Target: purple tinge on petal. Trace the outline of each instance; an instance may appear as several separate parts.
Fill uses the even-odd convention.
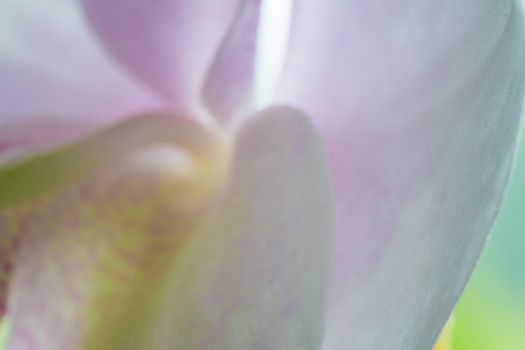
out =
[[[194,109],[196,105],[200,105],[200,90],[206,71],[212,60],[233,19],[240,0],[165,0],[143,1],[115,0],[109,2],[105,0],[84,0],[83,2],[87,16],[93,28],[110,52],[134,74],[155,90],[171,100],[178,108],[188,111]]]
[[[264,111],[241,127],[235,148],[230,179],[223,193],[204,215],[190,218],[173,205],[177,192],[170,186],[172,158],[158,153],[159,149],[148,149],[66,189],[1,213],[0,232],[11,226],[22,237],[7,299],[11,334],[8,349],[30,346],[31,350],[64,349],[108,350],[119,349],[147,350],[151,349],[220,350],[269,349],[275,350],[319,349],[324,331],[325,296],[333,215],[329,183],[319,139],[307,118],[293,110],[280,108]]]
[[[420,1],[416,0],[368,1],[357,0],[337,1],[295,0],[295,8],[292,23],[289,54],[277,98],[300,105],[314,113],[314,117],[333,128],[351,123],[354,130],[375,126],[380,127],[406,119],[404,112],[425,105],[446,94],[454,93],[460,83],[478,73],[498,44],[505,28],[513,1],[471,0]]]
[[[81,121],[69,120],[65,120],[49,117],[50,118],[39,117],[38,119],[31,121],[12,122],[4,123],[0,130],[0,166],[28,156],[72,142],[82,137],[97,127],[96,123],[87,121],[83,124]]]
[[[222,120],[227,121],[239,114],[253,108],[254,92],[255,64],[256,44],[260,14],[261,0],[244,0],[239,8],[238,14],[230,29],[229,33],[223,42],[209,70],[203,90],[203,96],[204,100],[215,116]]]
[[[329,316],[324,350],[353,349],[430,349],[465,284],[482,249],[497,212],[513,159],[522,105],[525,62],[521,8],[513,1],[340,1],[297,0],[292,32],[290,54],[276,99],[302,108],[310,113],[322,131],[335,187],[337,206],[337,232],[334,248]]]
[[[161,106],[160,101],[142,87],[106,56],[84,22],[81,11],[75,2],[66,2],[27,0],[5,0],[0,5],[0,30],[2,34],[0,40],[0,159],[4,158],[5,154],[38,143],[42,146],[69,140],[100,125],[115,122],[126,115]]]
[[[6,300],[10,278],[13,270],[20,241],[20,231],[12,224],[8,224],[3,217],[0,217],[0,293],[0,320],[6,311]]]

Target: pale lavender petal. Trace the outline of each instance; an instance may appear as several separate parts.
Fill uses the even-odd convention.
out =
[[[220,120],[226,121],[253,108],[254,99],[255,58],[261,0],[244,0],[239,9],[237,17],[210,67],[203,90],[203,97],[208,106]]]
[[[113,122],[128,114],[159,106],[159,101],[132,79],[107,57],[83,20],[82,12],[76,2],[43,0],[5,0],[0,5],[0,159],[4,158],[7,152],[24,152],[53,143],[63,142],[81,134],[97,125]]]
[[[55,350],[84,349],[235,350],[258,349],[287,350],[318,350],[322,343],[331,230],[333,216],[329,184],[319,139],[308,119],[293,110],[280,108],[264,111],[241,127],[233,156],[231,176],[222,193],[207,211],[191,216],[176,205],[178,193],[171,187],[173,155],[159,149],[147,149],[91,178],[61,191],[1,214],[0,231],[10,227],[15,233],[22,234],[8,299],[8,312],[12,332],[8,349]]]
[[[430,349],[475,265],[497,212],[513,159],[522,105],[525,62],[521,8],[513,1],[471,0],[422,1],[418,0],[372,1],[335,1],[296,0],[296,10],[292,30],[290,55],[276,99],[302,108],[311,114],[322,132],[328,151],[337,204],[337,235],[334,247],[331,294],[327,336],[323,350],[356,349]]]
[[[154,89],[169,99],[178,109],[193,110],[200,105],[200,90],[207,70],[236,13],[240,0],[164,0],[142,1],[116,0],[83,0],[87,16],[93,28],[111,53],[133,73]]]
[[[406,120],[404,111],[429,104],[440,96],[454,92],[462,82],[479,72],[499,43],[515,0],[504,0],[496,2],[491,0],[446,0],[442,1],[420,0],[400,0],[368,1],[358,0],[338,1],[294,0],[295,8],[290,41],[290,51],[281,85],[276,97],[302,106],[315,113],[314,117],[335,128],[352,122],[353,129],[381,126]]]

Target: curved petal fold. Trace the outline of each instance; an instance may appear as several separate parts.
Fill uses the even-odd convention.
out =
[[[178,193],[170,189],[172,157],[158,149],[147,150],[88,179],[39,200],[2,213],[2,228],[11,227],[23,235],[12,278],[8,303],[11,334],[8,349],[136,349],[235,350],[254,349],[299,350],[320,348],[324,329],[325,292],[327,284],[332,217],[330,189],[320,142],[312,126],[304,116],[292,110],[278,108],[265,111],[242,126],[234,150],[230,177],[219,196],[206,210],[189,215],[172,204]]]
[[[84,22],[81,11],[75,2],[66,2],[27,0],[8,0],[0,2],[0,161],[9,152],[33,149],[73,138],[96,126],[117,120],[128,113],[135,113],[150,108],[158,107],[159,101],[111,61],[104,53]]]
[[[83,0],[85,11],[92,26],[109,51],[133,73],[153,89],[169,99],[178,110],[192,111],[200,105],[200,90],[207,70],[213,59],[218,48],[233,20],[240,0],[206,0],[202,1],[184,0],[164,0],[142,1],[115,0],[110,2],[103,0]]]
[[[525,62],[522,14],[516,1],[410,1],[334,1],[297,0],[291,38],[290,54],[276,99],[306,109],[320,128],[328,153],[337,206],[336,229],[326,341],[322,350],[351,349],[430,349],[447,319],[479,256],[497,213],[513,160],[522,109]]]
[[[240,114],[253,108],[254,98],[255,59],[260,13],[261,0],[244,0],[239,7],[238,14],[229,31],[228,35],[222,43],[209,69],[203,89],[203,97],[209,109],[222,121],[227,121]]]

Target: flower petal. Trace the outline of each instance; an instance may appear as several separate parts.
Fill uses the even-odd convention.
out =
[[[142,157],[136,158],[43,200],[3,213],[3,227],[11,227],[24,235],[17,260],[9,296],[8,311],[11,333],[9,349],[183,349],[188,350],[215,349],[219,350],[272,349],[319,349],[324,327],[324,304],[327,279],[332,215],[328,181],[320,145],[312,127],[302,115],[287,109],[274,109],[262,113],[242,127],[235,149],[231,177],[223,193],[207,211],[196,216],[189,216],[172,205],[177,193],[170,190],[170,157],[159,155],[160,150],[148,150]]]
[[[254,89],[256,44],[260,13],[261,0],[243,0],[238,12],[236,19],[210,67],[203,89],[203,97],[207,105],[214,114],[223,121],[227,121],[233,117],[245,113],[254,107]]]
[[[423,106],[446,94],[455,91],[460,83],[477,74],[499,43],[514,1],[506,0],[495,2],[491,0],[453,0],[437,1],[425,0],[363,1],[359,0],[337,1],[295,0],[295,9],[292,21],[289,55],[277,97],[308,109],[319,119],[335,128],[352,122],[352,128],[363,128],[406,120],[404,111],[417,106]]]
[[[74,1],[61,2],[46,0],[5,0],[0,3],[0,87],[0,159],[9,151],[33,148],[70,139],[98,125],[114,121],[128,113],[159,106],[159,102],[110,60],[105,55],[83,21],[82,13]]]
[[[329,161],[337,202],[337,222],[327,336],[323,350],[350,349],[430,349],[475,265],[497,212],[512,162],[522,105],[525,62],[521,11],[514,1],[330,1],[298,0],[291,39],[291,51],[277,99],[307,110],[319,126],[329,153]]]
[[[91,24],[110,52],[136,75],[150,86],[172,101],[177,108],[187,111],[199,106],[200,90],[206,71],[212,60],[235,15],[240,0],[207,0],[203,1],[185,0],[166,0],[144,1],[114,0],[110,2],[103,0],[82,0]]]
[[[0,259],[0,316],[6,312],[5,300],[13,271],[18,259],[18,251],[23,248],[21,242],[26,239],[24,221],[33,212],[32,205],[52,205],[54,201],[53,196],[66,188],[94,175],[117,162],[142,149],[161,144],[171,145],[173,149],[168,152],[166,157],[153,156],[149,164],[154,168],[147,171],[154,171],[156,167],[164,171],[162,185],[176,193],[177,197],[170,197],[170,205],[176,206],[188,215],[207,203],[216,192],[225,177],[227,160],[223,138],[190,119],[169,113],[156,114],[144,114],[129,118],[73,143],[12,162],[0,168]],[[114,170],[123,177],[119,167]],[[150,176],[153,182],[160,180]],[[78,201],[82,202],[81,196],[77,196]],[[191,155],[191,160],[184,156]],[[136,176],[141,179],[141,174]]]

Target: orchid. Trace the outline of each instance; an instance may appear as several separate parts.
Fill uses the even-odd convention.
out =
[[[525,57],[522,12],[518,2],[511,0],[294,1],[252,0],[76,0],[3,0],[0,6],[0,312],[9,328],[7,349],[122,349],[247,350],[432,349],[482,250],[497,213],[513,161],[523,99]]]

